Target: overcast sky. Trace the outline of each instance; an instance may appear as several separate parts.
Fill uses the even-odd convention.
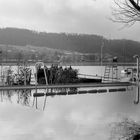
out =
[[[136,40],[140,41],[139,35],[140,33],[139,27],[139,23],[136,24],[130,28],[127,28],[120,30],[123,26],[122,24],[114,23],[107,18],[111,18],[111,7],[113,7],[113,0],[0,0],[0,27],[14,27],[32,29],[37,31],[56,32],[82,33],[91,34],[95,34],[102,35],[108,38],[123,38]]]

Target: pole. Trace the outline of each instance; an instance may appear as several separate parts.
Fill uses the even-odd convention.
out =
[[[137,72],[137,83],[139,83],[139,56],[138,55],[134,55],[134,58],[136,58]]]
[[[102,42],[101,49],[101,67],[103,62],[103,60],[102,62],[103,56],[103,52],[104,42]]]
[[[136,55],[133,57],[136,58],[137,68],[137,76],[136,80],[137,90],[136,92],[134,104],[138,104],[139,102],[139,57],[140,56]]]

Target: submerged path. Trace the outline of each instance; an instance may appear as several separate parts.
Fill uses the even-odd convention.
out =
[[[79,84],[67,84],[59,85],[61,84],[55,85],[57,84],[53,85],[26,85],[28,86],[21,85],[23,86],[19,85],[7,86],[8,85],[2,86],[1,84],[0,89],[1,90],[21,90],[32,89],[30,90],[37,89],[45,89],[50,88],[48,89],[61,88],[81,88],[92,87],[96,88],[97,87],[109,87],[124,86],[130,86],[134,85],[134,84],[127,82],[113,82],[109,83],[96,83],[82,84],[83,83]]]

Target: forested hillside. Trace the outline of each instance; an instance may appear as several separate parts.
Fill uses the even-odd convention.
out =
[[[74,52],[84,53],[88,54],[88,53],[96,55],[96,56],[96,60],[100,60],[97,57],[99,57],[101,51],[101,46],[103,46],[103,55],[105,59],[112,56],[118,56],[121,62],[122,61],[133,61],[133,55],[135,54],[139,54],[140,56],[140,42],[133,41],[129,40],[108,40],[102,37],[102,36],[83,34],[78,34],[58,33],[54,33],[38,32],[25,29],[11,28],[1,28],[0,31],[0,44],[11,45],[18,46],[23,48],[28,45],[39,47],[44,47],[54,49],[64,50]]]

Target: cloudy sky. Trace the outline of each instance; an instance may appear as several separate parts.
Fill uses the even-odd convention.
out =
[[[120,29],[124,26],[122,24],[114,23],[108,19],[111,17],[111,8],[115,4],[113,4],[112,0],[0,0],[0,27],[14,27],[32,29],[37,31],[58,32],[81,33],[102,35],[108,38],[124,38],[136,40],[140,41],[139,34],[140,34],[139,25],[138,23],[133,26],[130,28]]]

